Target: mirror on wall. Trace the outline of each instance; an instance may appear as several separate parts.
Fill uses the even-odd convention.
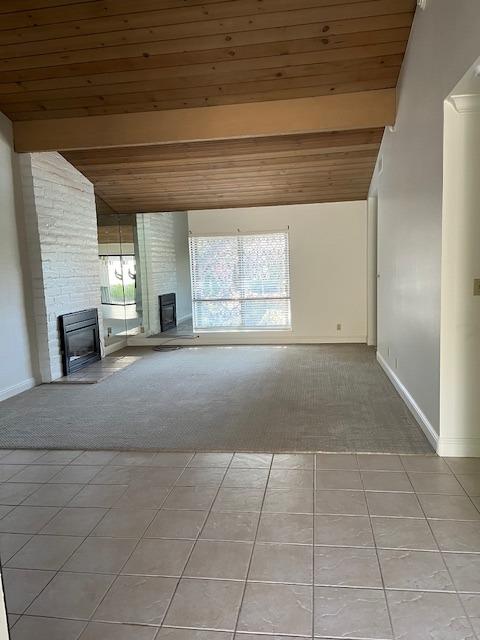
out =
[[[137,298],[137,312],[140,318],[140,331],[144,337],[160,338],[179,336],[189,337],[193,334],[192,321],[192,307],[189,250],[188,243],[188,214],[184,212],[165,212],[161,213],[136,214],[135,243]]]
[[[192,312],[190,270],[188,242],[188,216],[186,212],[151,213],[147,214],[116,214],[101,199],[97,197],[98,247],[104,346],[108,349],[125,342],[126,338],[138,335],[143,338],[150,337],[164,337],[167,332],[162,324],[162,315],[176,318],[174,327],[170,322],[169,335],[192,335]]]
[[[103,336],[105,348],[124,342],[128,335],[134,335],[139,331],[140,321],[137,311],[138,298],[137,293],[135,243],[135,233],[136,217],[132,215],[121,215],[109,211],[106,205],[97,199],[98,248],[101,297],[101,308],[103,320]]]

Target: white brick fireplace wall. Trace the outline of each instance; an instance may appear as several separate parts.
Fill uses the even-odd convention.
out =
[[[37,338],[40,374],[44,383],[63,376],[61,361],[58,315],[93,307],[100,308],[100,292],[96,212],[93,185],[58,153],[33,153],[20,156],[27,235],[33,283],[34,308]],[[101,337],[103,332],[100,326]]]

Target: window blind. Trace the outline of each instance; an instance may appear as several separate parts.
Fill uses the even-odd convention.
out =
[[[190,249],[192,284],[193,322],[195,331],[283,330],[291,328],[288,232],[274,232],[268,233],[202,236],[190,236]]]

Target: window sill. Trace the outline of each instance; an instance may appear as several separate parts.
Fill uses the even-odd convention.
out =
[[[232,328],[225,328],[199,329],[194,327],[193,332],[201,335],[222,334],[226,333],[231,334],[249,334],[256,333],[261,334],[272,333],[276,334],[281,333],[286,333],[288,334],[292,332],[292,327],[270,328],[254,328],[250,329]]]

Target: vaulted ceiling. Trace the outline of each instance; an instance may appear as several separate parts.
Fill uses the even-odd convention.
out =
[[[153,125],[151,141],[143,130],[141,142],[124,141],[121,131],[129,128],[129,120],[115,120],[116,114],[158,114],[158,120],[186,109],[192,110],[221,105],[277,103],[304,98],[373,92],[395,87],[410,31],[416,0],[2,0],[0,7],[0,109],[15,122],[21,150],[58,149],[94,182],[100,196],[117,211],[144,211],[256,204],[275,204],[365,198],[380,140],[380,127],[388,122],[367,122],[362,133],[348,121],[332,135],[303,129],[286,130],[264,131],[250,140],[231,140],[246,136],[242,126],[226,140],[207,142],[212,135],[158,140]],[[88,118],[99,122],[98,131],[119,131],[118,143],[88,142],[96,150],[85,151],[86,143],[68,143],[56,138],[46,145],[45,131],[80,131]]]
[[[355,200],[367,193],[383,131],[378,129],[308,134],[218,141],[66,152],[64,156],[95,184],[98,195],[119,213],[176,210],[186,210],[296,203],[322,201]]]

